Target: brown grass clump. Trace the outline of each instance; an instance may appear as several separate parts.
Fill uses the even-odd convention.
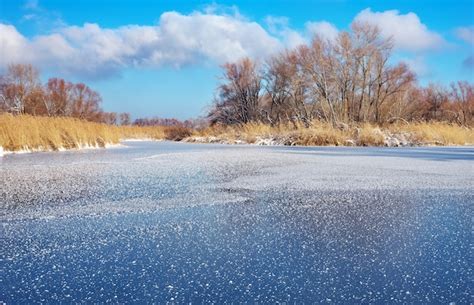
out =
[[[166,140],[179,141],[180,141],[192,135],[192,130],[188,128],[177,126],[170,126],[164,128],[164,137]]]
[[[289,133],[292,145],[313,146],[337,146],[344,145],[349,138],[348,134],[346,132],[333,127],[332,125],[319,123],[315,123],[308,128],[301,127]]]
[[[380,129],[369,124],[363,124],[360,128],[356,127],[354,137],[356,145],[361,146],[383,146],[385,138],[383,133]]]

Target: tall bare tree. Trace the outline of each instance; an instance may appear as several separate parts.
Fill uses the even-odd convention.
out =
[[[52,78],[48,80],[45,88],[46,96],[44,100],[46,111],[48,116],[57,116],[70,115],[72,111],[71,110],[71,100],[72,90],[73,84],[62,79],[58,78]]]
[[[236,63],[228,63],[223,66],[224,72],[222,79],[223,81],[218,88],[218,96],[215,102],[215,105],[210,115],[212,121],[230,124],[236,124],[247,123],[256,120],[260,117],[260,111],[259,106],[261,90],[261,80],[260,72],[256,63],[248,58],[244,58]]]
[[[8,67],[7,73],[0,78],[0,98],[1,108],[9,112],[16,114],[21,114],[26,113],[28,105],[34,110],[35,101],[40,98],[41,88],[39,77],[39,71],[30,64],[13,64]]]

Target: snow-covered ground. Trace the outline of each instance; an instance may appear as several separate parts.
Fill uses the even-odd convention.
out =
[[[128,142],[123,149],[82,151],[9,156],[0,160],[0,209],[3,271],[0,286],[0,299],[8,304],[46,300],[52,302],[194,302],[224,302],[369,303],[469,303],[471,278],[470,249],[474,179],[474,151],[473,147],[453,148],[310,148],[207,145],[165,142]]]

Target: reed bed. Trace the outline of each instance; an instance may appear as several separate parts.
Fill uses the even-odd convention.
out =
[[[379,146],[442,145],[474,145],[474,132],[473,128],[439,122],[426,122],[403,124],[392,124],[380,126],[368,124],[339,124],[335,125],[317,121],[313,121],[308,128],[300,124],[282,124],[275,126],[257,123],[251,123],[243,125],[227,126],[214,126],[197,132],[187,141],[263,144],[267,143],[285,145],[320,146],[330,145],[335,146]]]
[[[51,151],[67,149],[74,149],[88,147],[104,147],[109,144],[117,144],[123,139],[135,138],[159,140],[166,138],[167,128],[162,127],[117,126],[98,123],[90,122],[68,117],[44,117],[25,115],[15,116],[8,114],[2,114],[0,117],[0,146],[6,151]]]
[[[379,126],[368,124],[351,125],[343,124],[334,125],[317,121],[312,122],[309,127],[301,124],[282,124],[274,126],[259,123],[231,126],[214,126],[201,130],[193,130],[182,127],[171,127],[155,126],[151,127],[129,126],[119,126],[90,122],[72,118],[62,117],[44,117],[24,115],[16,116],[8,114],[0,114],[0,147],[5,151],[51,151],[67,149],[75,149],[87,147],[104,147],[109,144],[116,144],[125,139],[139,139],[185,141],[193,142],[241,143],[271,145],[332,146],[390,146],[431,145],[474,145],[474,128],[439,122],[426,122],[403,124],[390,124]]]

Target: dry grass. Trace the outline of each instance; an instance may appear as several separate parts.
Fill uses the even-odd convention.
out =
[[[461,145],[474,144],[474,129],[440,122],[428,123],[394,124],[379,127],[368,124],[348,126],[343,125],[337,128],[329,124],[316,121],[308,128],[297,124],[283,124],[273,127],[265,124],[253,123],[240,126],[215,126],[199,131],[195,131],[180,127],[149,127],[127,126],[114,126],[83,121],[71,118],[54,118],[27,116],[14,116],[7,114],[0,114],[0,147],[7,151],[32,150],[49,150],[72,149],[86,146],[103,147],[107,144],[117,143],[122,139],[134,138],[160,140],[164,139],[178,141],[188,138],[203,142],[248,143],[261,143],[267,141],[275,144],[308,146],[335,145],[383,146],[387,144],[387,138],[394,138],[410,145]]]
[[[375,127],[369,124],[365,124],[360,127],[356,128],[353,133],[353,138],[356,145],[361,146],[383,146],[385,138],[384,133],[379,127]]]
[[[235,142],[242,141],[248,143],[258,143],[263,139],[269,139],[279,144],[289,145],[316,146],[332,145],[337,146],[344,145],[349,146],[353,145],[364,146],[383,146],[387,144],[387,139],[393,138],[412,145],[461,145],[474,144],[474,129],[445,123],[415,123],[403,125],[389,125],[380,127],[368,124],[335,127],[330,124],[314,121],[308,129],[301,125],[283,124],[273,127],[263,124],[252,123],[241,126],[215,126],[195,133],[195,136],[205,141],[222,142]]]
[[[166,140],[179,141],[191,136],[194,133],[191,129],[183,127],[177,126],[170,126],[164,128],[164,137]]]
[[[120,126],[118,127],[114,126],[119,130],[120,134],[120,139],[142,139],[161,140],[165,139],[166,135],[165,128],[163,127],[148,126],[144,127],[136,126]]]
[[[417,123],[389,126],[388,129],[393,133],[405,133],[410,134],[414,142],[432,145],[474,145],[474,131],[472,127],[470,128],[457,125],[438,122],[432,122],[428,123],[424,122],[422,123]]]
[[[166,135],[165,128],[159,127],[115,126],[84,121],[72,118],[58,117],[53,118],[47,117],[27,116],[29,115],[15,116],[7,114],[0,114],[0,147],[8,151],[31,150],[49,150],[72,149],[88,146],[97,147],[103,147],[107,144],[111,144],[118,143],[121,139],[134,138],[164,139]]]
[[[248,143],[257,143],[263,139],[270,139],[281,144],[290,145],[300,145],[304,146],[313,145],[344,145],[347,140],[351,139],[351,133],[335,128],[330,125],[319,122],[314,122],[310,128],[306,128],[302,125],[286,124],[281,124],[273,127],[265,124],[251,123],[240,126],[221,126],[211,127],[196,133],[198,137],[218,139],[229,142],[236,141],[242,141]]]
[[[117,143],[121,137],[118,129],[107,125],[87,122],[82,121],[70,118],[53,118],[26,116],[14,116],[5,114],[0,116],[0,145],[6,150],[12,151],[25,150],[52,150],[77,148],[83,146],[98,146],[103,147],[107,143]]]

